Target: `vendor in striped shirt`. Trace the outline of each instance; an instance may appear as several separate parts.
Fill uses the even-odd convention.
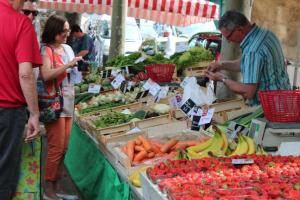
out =
[[[269,30],[261,28],[254,24],[251,24],[247,18],[241,13],[234,11],[227,11],[221,18],[219,22],[219,28],[223,36],[230,42],[239,44],[242,51],[242,54],[240,58],[236,60],[214,62],[210,64],[206,73],[207,77],[212,80],[221,81],[231,90],[247,99],[250,106],[259,105],[258,91],[263,90],[276,90],[281,89],[286,90],[291,89],[289,79],[285,65],[283,52],[279,41],[275,34]],[[241,72],[242,76],[242,82],[238,82],[227,78],[220,70],[226,70],[230,71]]]

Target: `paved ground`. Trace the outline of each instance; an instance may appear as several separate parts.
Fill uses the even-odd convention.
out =
[[[60,188],[63,188],[61,189],[69,194],[76,195],[79,197],[79,200],[84,200],[80,195],[79,193],[67,172],[66,170],[62,178],[58,183]],[[47,154],[47,140],[45,136],[43,136],[43,142],[42,159],[42,177],[45,177],[44,176],[44,171],[45,161]],[[42,181],[42,185],[44,185],[44,182]],[[43,178],[41,179],[44,180]]]

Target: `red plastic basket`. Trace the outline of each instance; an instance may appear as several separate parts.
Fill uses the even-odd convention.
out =
[[[265,116],[269,121],[274,122],[299,122],[300,120],[300,91],[298,90],[272,90],[270,91],[259,91],[259,96],[263,111]]]
[[[145,67],[145,68],[149,77],[150,78],[154,81],[158,83],[172,82],[172,78],[175,68],[175,64],[151,64],[146,66]]]

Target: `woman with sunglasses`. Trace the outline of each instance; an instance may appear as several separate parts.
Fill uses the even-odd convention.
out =
[[[70,32],[69,24],[64,17],[53,15],[47,20],[42,36],[42,43],[41,51],[43,62],[43,64],[40,68],[40,78],[46,82],[46,87],[49,93],[54,92],[55,83],[57,83],[56,87],[60,87],[62,91],[64,101],[63,110],[58,120],[52,123],[45,123],[46,134],[48,142],[48,152],[45,169],[45,188],[44,199],[58,200],[61,195],[57,194],[57,182],[60,177],[62,168],[64,155],[67,149],[67,146],[72,124],[72,118],[74,110],[74,99],[75,95],[74,90],[74,82],[72,74],[76,70],[77,62],[83,59],[80,57],[74,57],[74,53],[71,48],[71,47],[65,44]]]

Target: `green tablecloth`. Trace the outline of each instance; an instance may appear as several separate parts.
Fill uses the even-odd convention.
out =
[[[121,182],[116,171],[106,159],[102,153],[99,150],[94,142],[78,127],[76,123],[73,123],[72,129],[67,152],[65,158],[64,162],[67,169],[72,179],[83,196],[87,200],[102,200],[106,199],[113,200],[126,200],[131,199],[129,186],[126,182]]]

